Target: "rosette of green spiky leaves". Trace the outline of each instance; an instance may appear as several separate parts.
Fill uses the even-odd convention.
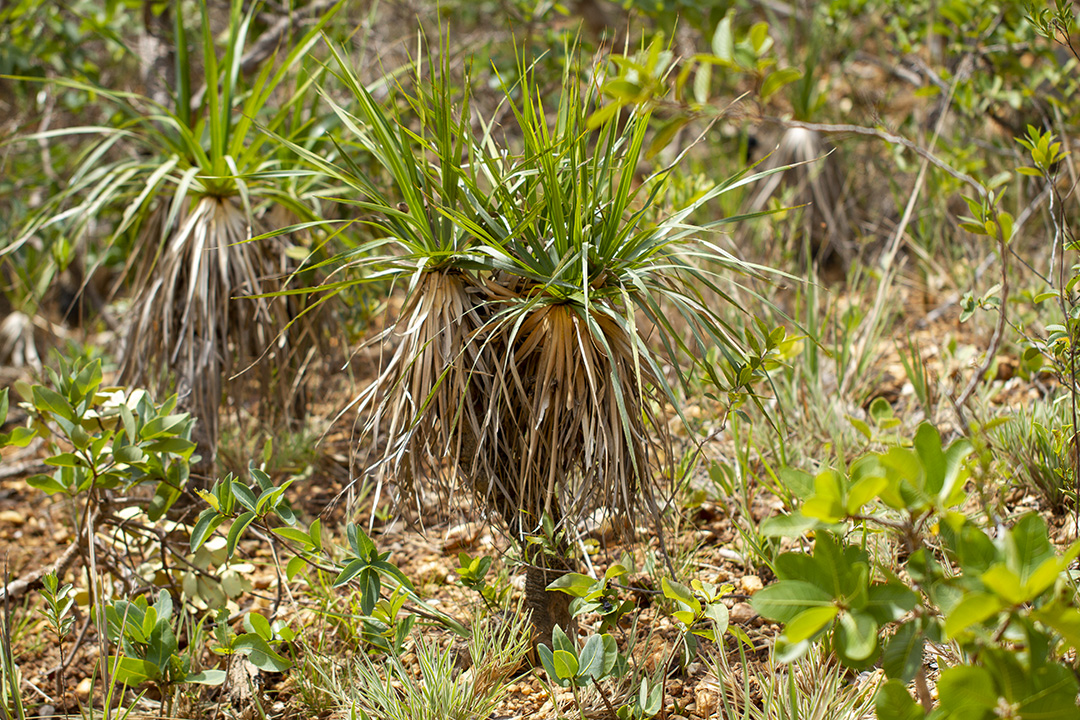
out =
[[[63,233],[70,242],[99,239],[102,228],[108,228],[103,242],[125,252],[133,289],[121,365],[125,382],[176,382],[188,409],[200,418],[202,440],[214,444],[224,379],[263,356],[260,397],[275,397],[274,407],[288,413],[299,342],[296,331],[287,336],[282,332],[301,311],[299,297],[267,298],[263,294],[297,269],[293,258],[306,252],[287,239],[320,221],[310,194],[311,170],[297,171],[294,156],[269,141],[256,122],[308,146],[313,142],[314,74],[305,73],[302,62],[342,3],[331,8],[279,61],[265,61],[252,78],[244,78],[241,61],[259,5],[232,0],[223,50],[213,36],[206,0],[199,0],[200,32],[189,39],[201,49],[204,88],[193,92],[183,7],[175,7],[176,80],[171,107],[164,107],[138,94],[92,86],[70,79],[55,79],[56,84],[95,93],[114,107],[112,125],[67,128],[56,133],[81,133],[93,138],[82,153],[65,188],[28,222],[13,247],[50,233]],[[212,457],[213,446],[201,451]]]
[[[650,118],[639,111],[591,128],[587,121],[600,99],[594,88],[567,72],[552,114],[546,110],[528,66],[523,63],[518,84],[504,89],[514,122],[499,132],[470,113],[468,72],[463,73],[457,90],[445,47],[438,63],[419,63],[410,89],[388,80],[389,110],[360,82],[341,53],[333,49],[336,76],[354,97],[347,107],[326,98],[345,132],[334,161],[285,141],[306,161],[353,193],[350,201],[382,237],[364,254],[336,259],[365,267],[361,281],[384,277],[405,286],[398,319],[375,341],[388,344],[390,356],[378,377],[357,399],[379,454],[374,466],[388,469],[416,493],[423,480],[440,492],[466,487],[502,515],[518,534],[536,533],[544,517],[567,517],[595,507],[626,513],[657,508],[654,491],[674,476],[665,413],[678,406],[684,368],[717,346],[729,375],[707,368],[716,382],[736,390],[753,358],[739,344],[741,333],[724,318],[739,305],[721,287],[726,276],[759,272],[706,239],[709,230],[750,217],[730,217],[702,226],[691,223],[693,214],[716,196],[759,178],[745,173],[717,185],[686,207],[666,215],[661,209],[665,172],[643,179],[637,175]],[[352,155],[362,154],[386,170],[392,189],[386,192]]]
[[[729,377],[722,379],[716,368],[707,368],[715,383],[735,391],[742,383],[737,372],[754,361],[730,319],[741,306],[722,286],[734,276],[762,273],[708,240],[709,231],[753,216],[727,217],[702,226],[691,223],[692,214],[718,195],[754,181],[759,175],[741,174],[716,185],[684,209],[669,212],[661,205],[668,167],[649,177],[640,177],[650,116],[641,109],[593,126],[588,120],[599,104],[599,92],[567,70],[554,110],[547,109],[531,73],[524,67],[521,82],[505,91],[517,122],[521,148],[487,196],[478,186],[462,196],[484,202],[451,212],[480,242],[477,251],[490,259],[485,284],[489,321],[477,337],[486,353],[485,369],[493,379],[473,401],[482,405],[489,430],[477,443],[484,467],[496,469],[484,492],[505,497],[496,507],[518,509],[520,528],[537,528],[545,515],[573,519],[597,507],[630,515],[659,508],[656,495],[676,478],[665,413],[679,409],[689,367],[717,347]]]
[[[474,454],[469,449],[483,433],[484,421],[474,403],[462,401],[490,381],[483,365],[489,360],[474,338],[488,315],[479,285],[488,271],[487,259],[475,251],[477,240],[449,212],[469,204],[462,194],[484,183],[485,164],[476,160],[481,149],[472,134],[468,80],[456,87],[446,52],[430,78],[423,76],[420,64],[415,67],[415,94],[409,94],[391,77],[382,79],[395,103],[385,109],[359,79],[343,51],[331,45],[336,80],[350,93],[350,102],[342,104],[324,90],[322,97],[339,119],[343,134],[332,159],[280,136],[279,140],[342,190],[336,200],[353,206],[377,236],[375,240],[321,264],[359,270],[355,276],[320,288],[332,294],[355,282],[379,281],[404,288],[405,300],[396,321],[371,341],[376,344],[386,343],[392,350],[377,379],[356,399],[373,447],[386,448],[378,464],[392,466],[395,475],[408,486],[413,478],[444,478],[455,466],[444,459]],[[369,178],[368,167],[373,163],[385,176]]]

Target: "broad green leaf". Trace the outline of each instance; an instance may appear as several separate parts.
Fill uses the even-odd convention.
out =
[[[315,549],[317,552],[322,550],[321,520],[318,517],[311,522],[309,529],[309,536],[311,539]]]
[[[1059,599],[1049,604],[1032,612],[1032,618],[1047,625],[1063,637],[1068,644],[1075,649],[1080,649],[1080,609],[1065,605]]]
[[[951,639],[971,626],[985,621],[992,617],[1002,610],[1001,601],[995,596],[987,593],[976,592],[965,595],[960,601],[948,614],[945,621],[944,630],[946,638]]]
[[[871,614],[881,625],[898,620],[913,609],[918,603],[918,594],[899,580],[893,579],[886,583],[876,583],[869,588],[867,603],[863,609]]]
[[[577,573],[567,573],[550,583],[545,589],[549,591],[560,591],[575,597],[584,597],[589,595],[590,591],[598,582],[585,575]]]
[[[835,631],[835,646],[843,658],[859,662],[870,659],[878,648],[878,636],[879,626],[870,614],[862,612],[850,611],[841,615]]]
[[[1005,563],[996,563],[983,573],[980,578],[986,587],[1009,605],[1017,605],[1026,601],[1024,586],[1019,576],[1007,567]]]
[[[172,617],[173,607],[172,595],[163,588],[158,593],[158,595],[153,606],[157,614],[159,619],[168,620]]]
[[[381,582],[378,572],[373,567],[369,566],[363,569],[360,573],[359,580],[361,595],[361,608],[365,615],[370,615],[373,611],[375,606],[379,599],[381,588]]]
[[[95,393],[100,385],[103,378],[102,365],[101,360],[98,359],[82,368],[73,380],[73,387],[80,398],[84,398]]]
[[[662,580],[662,589],[665,597],[682,603],[688,607],[696,616],[701,610],[701,604],[688,587],[677,582],[669,581],[665,576]]]
[[[297,523],[297,519],[287,500],[285,500],[274,507],[274,513],[284,522],[290,525],[294,525]]]
[[[151,636],[154,632],[157,624],[158,615],[157,610],[154,606],[149,606],[142,619],[140,631],[142,635],[150,640]],[[160,666],[160,662],[153,660],[156,664]]]
[[[155,522],[165,515],[168,510],[179,498],[181,494],[181,489],[170,482],[166,481],[162,481],[156,485],[154,494],[151,499],[149,506],[147,510],[147,515],[150,520]]]
[[[1021,593],[1025,602],[1029,602],[1041,595],[1048,589],[1054,585],[1057,579],[1066,568],[1068,564],[1063,564],[1059,558],[1051,557],[1044,560],[1042,564],[1029,576],[1023,584]]]
[[[183,680],[184,683],[200,684],[202,685],[215,686],[223,684],[226,678],[226,672],[222,670],[205,670],[203,671],[189,674]]]
[[[804,656],[812,646],[811,641],[803,641],[796,643],[788,643],[782,634],[776,640],[774,646],[774,656],[777,661],[784,663],[788,663],[793,662]]]
[[[945,470],[941,488],[939,492],[939,501],[943,504],[951,506],[954,502],[954,496],[960,494],[962,489],[962,481],[968,476],[964,466],[964,460],[974,452],[974,447],[968,438],[961,438],[952,443],[945,452]]]
[[[254,633],[245,633],[236,637],[231,645],[231,649],[237,654],[246,655],[248,659],[255,667],[268,672],[283,672],[292,666],[291,661],[274,652],[265,639]]]
[[[128,443],[134,443],[138,442],[137,424],[131,409],[125,404],[119,405],[119,412],[125,431],[125,435]]]
[[[288,562],[286,566],[286,575],[288,580],[292,581],[300,572],[304,570],[307,564],[301,556],[293,556]]]
[[[284,526],[272,528],[272,532],[286,539],[299,544],[305,547],[305,549],[316,549],[314,543],[308,534],[297,528]]]
[[[659,712],[662,699],[662,683],[657,683],[650,687],[648,678],[642,677],[638,692],[636,697],[637,705],[637,710],[647,718],[651,718]],[[627,716],[637,718],[637,714]]]
[[[575,673],[585,677],[590,677],[598,680],[602,678],[605,656],[605,649],[602,636],[594,633],[586,642],[581,651],[578,661],[578,667]]]
[[[250,612],[245,618],[247,625],[250,625],[250,630],[269,642],[273,639],[273,632],[267,619],[257,612]]]
[[[872,439],[873,435],[872,431],[868,423],[861,419],[849,415],[847,418],[851,425],[868,441]]]
[[[923,469],[920,457],[909,449],[894,446],[887,452],[879,456],[881,462],[884,467],[900,478],[907,481],[914,487],[919,489],[923,488]]]
[[[628,574],[627,568],[621,564],[612,564],[606,571],[604,577],[605,580],[610,580]]]
[[[68,400],[58,393],[51,389],[43,386],[33,386],[32,391],[33,399],[32,403],[39,412],[45,413],[71,421],[75,419],[74,411]]]
[[[760,57],[772,47],[773,42],[768,33],[768,23],[764,22],[758,22],[753,25],[750,30],[747,37],[755,53]]]
[[[269,475],[264,471],[253,464],[249,464],[249,473],[256,482],[262,492],[266,492],[274,488],[273,482]]]
[[[711,46],[713,54],[721,60],[727,63],[732,63],[734,58],[734,42],[732,30],[732,23],[731,14],[729,13],[719,22],[712,38]]]
[[[152,453],[169,453],[182,456],[193,450],[196,446],[194,442],[177,437],[169,437],[149,442],[145,447],[146,451]]]
[[[212,507],[210,508],[217,512],[221,512],[220,504],[218,496],[204,490],[196,488],[195,491],[198,496],[204,501]]]
[[[689,123],[690,117],[677,117],[663,124],[656,132],[651,142],[645,157],[651,159],[661,152],[671,141],[682,127]],[[707,64],[701,67],[709,67]]]
[[[925,714],[921,707],[917,704],[908,691],[905,683],[894,679],[890,679],[879,687],[874,699],[874,703],[877,720],[923,720]]]
[[[704,611],[704,615],[716,624],[716,632],[717,636],[723,635],[727,630],[729,623],[729,612],[727,607],[721,602],[707,604]]]
[[[354,559],[345,566],[333,583],[334,587],[339,587],[349,582],[365,568],[368,567],[368,561],[361,559]]]
[[[537,648],[537,652],[540,657],[542,665],[551,680],[556,683],[564,687],[568,686],[568,681],[560,677],[556,669],[554,661],[554,655],[551,649],[541,643]]]
[[[20,448],[26,448],[37,435],[37,429],[31,428],[21,426],[15,428],[9,433],[6,434],[6,444]]]
[[[776,515],[765,519],[760,526],[760,533],[766,537],[802,537],[809,531],[817,527],[819,523],[817,519],[805,516],[801,512],[797,511],[789,515]]]
[[[902,625],[890,639],[883,652],[882,659],[882,665],[887,677],[906,683],[910,682],[922,666],[925,639],[915,622],[909,622]]]
[[[943,670],[937,684],[939,698],[942,708],[948,711],[969,712],[981,709],[991,711],[997,706],[998,693],[990,673],[984,667],[970,666],[958,666]],[[977,713],[964,717],[980,717]]]
[[[579,667],[578,659],[573,653],[563,650],[555,650],[553,654],[553,664],[557,677],[561,679],[570,679],[577,676]]]
[[[375,551],[375,545],[361,527],[351,522],[346,526],[347,535],[350,545],[353,550],[355,555],[362,558],[369,558]]]
[[[809,473],[789,467],[785,467],[780,470],[778,474],[781,484],[795,496],[803,499],[807,498],[812,494],[814,486],[814,479]]]
[[[1006,546],[1006,559],[1010,569],[1018,575],[1023,581],[1041,565],[1045,559],[1057,556],[1056,550],[1049,541],[1046,523],[1038,513],[1029,513],[1017,521],[1013,528],[1008,531]]]
[[[879,396],[872,401],[868,410],[868,414],[875,424],[880,426],[887,420],[894,418],[894,412],[892,406],[886,398]]]
[[[238,502],[248,510],[253,513],[257,513],[257,499],[251,489],[237,481],[232,482],[232,491]]]
[[[784,627],[784,636],[789,643],[798,643],[812,638],[835,619],[839,612],[839,608],[833,605],[818,607],[813,607],[803,611],[786,623]]]
[[[814,479],[814,484],[815,496],[840,501],[843,497],[843,486],[841,477],[839,473],[832,469],[827,469],[817,474]]]
[[[846,503],[846,510],[848,515],[856,515],[864,504],[874,499],[889,485],[885,477],[876,477],[872,476],[863,478],[855,483],[849,488]]]
[[[142,440],[152,440],[168,434],[175,434],[179,432],[182,426],[190,417],[188,413],[183,413],[156,417],[147,422],[143,427],[140,434]]]
[[[159,670],[157,666],[144,660],[135,657],[121,656],[118,661],[115,656],[109,656],[109,666],[113,672],[115,679],[124,685],[137,686],[145,682],[157,680]]]
[[[814,480],[815,494],[803,504],[801,511],[803,515],[820,520],[827,523],[839,522],[846,514],[843,498],[843,490],[841,477],[835,470],[829,469],[818,473]]]
[[[84,466],[84,461],[78,456],[72,453],[61,453],[45,459],[44,463],[48,465],[59,467],[70,467],[72,468]]]
[[[698,66],[693,85],[694,95],[694,100],[699,104],[704,105],[708,103],[711,91],[712,65],[708,63],[702,63]]]
[[[805,502],[801,508],[801,513],[806,517],[826,523],[836,523],[843,519],[846,513],[844,504],[838,499],[819,496],[814,496]]]
[[[240,515],[233,521],[231,526],[227,535],[226,554],[226,558],[231,558],[235,551],[236,545],[243,534],[256,516],[251,512],[245,512]]]
[[[411,592],[415,594],[415,588],[409,578],[395,565],[383,559],[384,560],[377,560],[371,563],[372,567],[384,576],[388,576]],[[389,552],[383,554],[384,558],[389,555]]]
[[[616,640],[609,634],[606,633],[601,635],[602,639],[604,655],[602,664],[600,677],[606,677],[614,671],[620,656]]]
[[[788,622],[805,610],[816,607],[832,606],[833,602],[832,596],[815,584],[800,580],[784,580],[758,591],[749,602],[756,612],[765,618],[784,623]]]
[[[552,634],[552,642],[554,650],[562,650],[573,653],[576,653],[576,647],[560,626],[556,625],[553,629]]]
[[[926,421],[919,425],[915,436],[914,443],[925,477],[925,491],[932,495],[937,495],[942,488],[944,480],[946,467],[944,454],[942,450],[940,434],[934,426]]]
[[[866,554],[859,546],[842,545],[836,536],[829,532],[820,532],[816,537],[813,559],[817,571],[807,579],[831,593],[834,598],[844,598],[846,604],[853,607],[860,607],[865,604],[869,578],[869,567]]]
[[[155,665],[160,669],[160,673],[163,677],[168,673],[171,661],[178,648],[178,643],[173,630],[167,618],[162,618],[156,622],[149,636],[149,642],[146,653],[146,661]],[[151,617],[149,610],[146,617]]]
[[[999,550],[985,532],[961,514],[958,518],[959,527],[954,530],[951,513],[942,524],[942,534],[953,548],[959,563],[965,574],[980,575],[991,567],[999,558]]]
[[[63,485],[60,481],[51,476],[42,474],[36,474],[26,479],[28,485],[44,492],[49,495],[68,491],[67,487]]]
[[[620,102],[611,102],[591,114],[586,123],[587,129],[593,130],[603,125],[608,122],[617,114],[621,107]],[[609,92],[609,87],[610,83],[604,85],[604,92]]]
[[[775,572],[780,580],[798,580],[809,581],[815,578],[818,568],[813,556],[802,552],[788,552],[779,556],[775,562]]]
[[[790,67],[780,69],[768,74],[762,84],[760,96],[762,102],[767,101],[770,97],[787,84],[799,79],[802,75],[801,71],[795,68]]]

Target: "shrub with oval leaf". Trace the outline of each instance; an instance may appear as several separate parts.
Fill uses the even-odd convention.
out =
[[[811,490],[798,513],[769,520],[762,529],[771,535],[797,535],[814,530],[814,553],[785,553],[776,560],[777,583],[757,593],[750,602],[762,616],[785,624],[775,649],[782,660],[800,658],[816,639],[824,638],[845,666],[859,670],[880,663],[888,679],[878,692],[875,709],[880,720],[922,719],[933,706],[924,665],[928,646],[948,642],[961,649],[960,662],[942,669],[937,684],[938,706],[930,715],[935,718],[988,720],[1008,706],[1021,718],[1076,716],[1079,684],[1070,660],[1080,647],[1080,611],[1070,567],[1080,552],[1080,540],[1061,552],[1051,543],[1045,521],[1037,514],[1025,514],[1008,527],[986,528],[958,509],[968,498],[966,459],[975,449],[967,438],[943,447],[941,436],[930,423],[921,424],[910,448],[896,443],[883,453],[870,453],[854,461],[846,473],[828,468],[803,485]],[[884,533],[905,550],[902,566],[910,581],[902,581],[887,568],[872,562],[861,541],[869,532]],[[918,704],[906,687],[914,681]]]

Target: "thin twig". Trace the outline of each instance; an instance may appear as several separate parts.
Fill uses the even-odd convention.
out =
[[[41,587],[43,578],[52,572],[61,579],[79,553],[81,542],[81,536],[73,541],[57,561],[50,565],[41,567],[24,577],[10,582],[5,586],[0,588],[0,597],[16,601],[29,591]]]
[[[933,154],[930,150],[921,147],[907,138],[876,128],[871,128],[850,124],[836,124],[814,123],[770,117],[764,119],[787,128],[800,128],[825,134],[844,134],[849,133],[876,137],[892,144],[900,145],[911,150],[928,162],[958,180],[970,186],[982,197],[986,192],[982,185],[972,176],[957,170],[953,168]]]
[[[1008,264],[1009,253],[1000,223],[996,224],[1001,264],[1001,295],[999,307],[999,315],[991,341],[982,364],[972,376],[964,390],[955,402],[955,408],[961,410],[983,377],[987,373],[995,358],[1003,337],[1007,316],[1006,307],[1009,293],[1008,270]],[[963,417],[961,413],[961,427],[963,427]]]
[[[1034,213],[1050,195],[1052,185],[1047,184],[1039,194],[1030,202],[1016,219],[1014,225],[1014,237]],[[916,323],[916,327],[921,329],[927,327],[936,321],[951,307],[958,303],[962,297],[961,293],[953,293]],[[1025,265],[1027,269],[1045,281],[1049,285],[1053,286],[1053,280],[1042,275],[1014,250],[1010,244],[1008,251],[1012,258]],[[988,255],[976,269],[973,275],[973,283],[978,281],[993,262],[994,255]]]
[[[36,474],[46,472],[51,467],[36,459],[21,462],[6,464],[0,468],[0,479]]]

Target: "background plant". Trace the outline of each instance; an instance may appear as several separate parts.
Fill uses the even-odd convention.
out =
[[[184,406],[203,420],[198,431],[204,461],[214,462],[223,380],[263,357],[267,364],[260,365],[261,398],[279,392],[275,407],[287,416],[298,400],[293,378],[308,351],[298,333],[285,334],[302,309],[298,295],[271,301],[258,295],[281,284],[297,267],[291,256],[307,257],[299,226],[277,233],[279,217],[294,223],[316,219],[303,186],[287,165],[290,155],[276,152],[254,125],[257,120],[304,143],[312,120],[308,96],[314,78],[294,73],[334,11],[327,14],[295,44],[277,68],[267,61],[251,81],[242,74],[240,62],[258,5],[230,4],[229,26],[223,55],[215,42],[206,3],[199,3],[204,92],[196,99],[190,68],[186,22],[182,6],[175,14],[176,83],[167,108],[141,95],[93,85],[70,77],[52,80],[59,87],[100,94],[118,113],[113,125],[83,127],[77,132],[98,137],[81,152],[67,185],[30,217],[7,253],[42,235],[61,232],[73,246],[102,221],[111,220],[107,243],[125,242],[134,282],[128,334],[120,362],[123,381],[162,388],[174,381]],[[72,133],[71,128],[29,135],[25,141],[38,141]]]
[[[116,680],[124,685],[138,686],[144,683],[151,683],[160,695],[164,713],[169,716],[172,712],[173,696],[176,685],[187,683],[219,685],[225,681],[225,670],[205,670],[196,672],[192,668],[192,650],[199,648],[200,632],[196,629],[187,650],[181,651],[174,626],[172,599],[167,590],[162,589],[153,605],[149,604],[144,596],[132,602],[117,600],[104,607],[105,621],[109,640],[120,649],[121,653],[107,660]]]
[[[775,568],[780,581],[754,596],[753,604],[764,616],[784,622],[784,634],[778,639],[777,652],[781,660],[802,656],[816,638],[825,636],[842,664],[859,669],[881,662],[889,681],[880,689],[876,703],[878,718],[920,717],[933,709],[925,674],[924,649],[932,643],[955,643],[958,651],[937,682],[939,702],[934,717],[989,717],[1006,705],[1023,718],[1042,712],[1068,714],[1075,705],[1076,681],[1065,653],[1075,642],[1067,619],[1079,613],[1068,570],[1080,543],[1060,554],[1048,540],[1045,522],[1037,515],[1027,514],[995,536],[955,508],[965,500],[966,459],[975,448],[965,439],[944,448],[934,427],[922,424],[911,448],[896,444],[883,453],[870,453],[853,462],[846,474],[829,469],[819,473],[799,512],[770,523],[775,533],[808,520],[817,530],[813,554],[789,553],[778,557]],[[846,540],[872,528],[891,536],[907,556],[900,568],[912,578],[910,587],[897,579],[891,566],[871,563],[866,548]],[[921,707],[908,694],[905,686],[914,680]],[[897,626],[885,643],[881,630],[894,622]],[[977,704],[966,693],[976,684],[980,689]],[[1007,682],[1014,672],[1022,675],[1024,682]]]
[[[385,663],[376,663],[362,653],[347,663],[322,663],[315,668],[326,680],[332,694],[341,705],[349,708],[350,716],[365,719],[380,717],[405,719],[424,718],[480,718],[489,716],[506,690],[505,682],[520,663],[528,647],[527,616],[520,612],[512,615],[507,622],[499,622],[491,618],[474,622],[468,646],[470,668],[456,675],[454,653],[446,651],[429,639],[419,636],[411,647],[417,658],[418,674],[403,664],[399,655],[390,654]]]

